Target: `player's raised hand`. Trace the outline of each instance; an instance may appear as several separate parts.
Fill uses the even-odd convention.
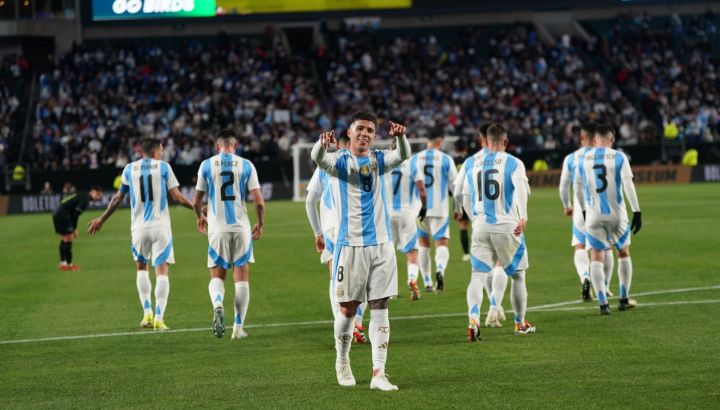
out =
[[[88,227],[87,234],[92,235],[98,232],[102,227],[103,223],[102,219],[98,217],[88,222]]]
[[[255,224],[252,230],[252,239],[254,240],[258,240],[261,238],[262,234],[262,225],[256,224]]]
[[[325,248],[324,238],[322,234],[315,237],[315,242],[316,250],[318,253],[322,253]]]
[[[573,208],[571,207],[567,207],[569,208],[564,208],[564,215],[569,217],[573,215]]]
[[[401,136],[405,134],[406,132],[406,127],[401,124],[395,123],[391,121],[389,121],[389,134],[394,137],[397,136]]]
[[[526,221],[524,219],[520,219],[520,220],[517,226],[514,228],[513,233],[516,236],[520,236],[524,231],[526,225]]]
[[[334,130],[332,130],[328,132],[321,133],[320,137],[320,141],[322,146],[325,150],[329,150],[330,146],[336,143],[335,134]]]
[[[206,216],[202,215],[197,218],[197,227],[198,231],[202,234],[206,234],[207,232],[207,221]]]

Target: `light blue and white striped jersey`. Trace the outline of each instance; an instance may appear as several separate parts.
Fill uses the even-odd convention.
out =
[[[424,183],[426,190],[426,200],[427,216],[446,218],[449,214],[449,194],[454,188],[452,185],[457,175],[457,170],[451,157],[440,150],[429,148],[414,155],[411,160],[417,158],[417,167],[420,173],[424,175]]]
[[[622,189],[622,181],[628,178],[632,179],[633,175],[628,159],[623,153],[610,148],[594,148],[579,158],[578,171],[575,180],[575,189],[582,190],[582,196],[585,202],[585,209],[589,215],[599,216],[603,218],[614,219],[627,216]]]
[[[454,190],[453,195],[456,200],[462,200],[461,196],[463,193],[463,189],[468,167],[472,168],[472,165],[476,159],[475,158],[483,156],[488,153],[488,148],[485,147],[478,151],[478,152],[467,158],[465,160],[459,169],[453,185],[454,185]]]
[[[208,193],[208,210],[207,214],[208,226],[208,233],[227,232],[237,232],[245,229],[249,229],[250,225],[245,204],[246,195],[248,191],[260,188],[256,169],[251,162],[237,155],[226,153],[221,153],[202,161],[198,173],[196,190]]]
[[[321,195],[320,206],[320,221],[323,234],[326,234],[335,228],[336,223],[335,222],[336,216],[334,206],[335,202],[330,181],[330,177],[328,173],[318,167],[315,170],[307,187],[307,191],[316,193]]]
[[[582,147],[567,155],[564,159],[561,172],[560,183],[560,192],[561,198],[567,198],[568,202],[570,198],[569,190],[571,185],[574,185],[576,173],[580,162],[580,158],[594,148],[590,147]],[[573,194],[573,207],[579,210],[581,209],[580,205],[577,201],[577,199]],[[565,208],[569,206],[569,203],[564,203]]]
[[[162,226],[170,227],[167,192],[171,189],[180,186],[169,164],[163,161],[149,158],[144,158],[126,165],[121,176],[121,191],[129,194],[131,209],[131,230]]]
[[[521,160],[504,152],[486,152],[482,151],[467,159],[463,195],[468,196],[469,209],[466,210],[473,222],[473,229],[486,229],[492,231],[491,227],[509,224],[516,225],[519,221],[521,215],[525,215],[527,211],[519,204],[526,204],[528,192],[528,181],[524,164]],[[525,198],[518,197],[525,194]]]
[[[387,205],[389,201],[386,185],[391,183],[391,170],[402,162],[398,152],[387,150],[372,150],[369,156],[355,156],[346,151],[325,154],[325,158],[333,164],[325,170],[334,178],[330,179],[332,192],[336,193],[335,210],[337,218],[336,239],[335,243],[339,246],[373,246],[393,241],[389,213]]]
[[[408,213],[414,216],[418,213],[421,207],[421,203],[419,193],[415,184],[416,180],[422,182],[424,177],[417,166],[417,157],[413,157],[409,160],[405,161],[399,166],[392,170],[392,177],[386,185],[388,192],[387,198],[389,198],[388,207],[391,215]]]

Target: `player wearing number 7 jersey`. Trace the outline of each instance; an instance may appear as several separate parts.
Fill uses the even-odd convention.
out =
[[[603,264],[606,252],[611,252],[611,245],[618,249],[618,274],[620,285],[620,299],[619,310],[623,311],[635,307],[636,301],[629,299],[629,294],[632,277],[632,265],[629,252],[630,238],[630,230],[635,234],[641,229],[641,213],[633,181],[633,175],[627,157],[622,153],[611,148],[615,136],[612,127],[605,125],[597,126],[594,149],[581,156],[575,178],[575,195],[585,215],[585,224],[588,242],[591,248],[590,278],[599,302],[601,314],[606,315],[610,313]],[[624,192],[633,211],[633,221],[629,224],[622,190]]]
[[[232,339],[238,339],[248,336],[243,328],[249,303],[249,263],[253,263],[253,241],[261,238],[264,221],[264,200],[261,194],[256,170],[251,162],[234,154],[237,148],[237,138],[232,130],[224,130],[218,133],[216,140],[217,155],[203,161],[198,171],[196,191],[193,200],[193,206],[197,215],[198,230],[208,235],[208,266],[211,278],[208,288],[214,312],[212,331],[217,338],[223,337],[225,332],[223,300],[227,270],[232,270],[235,287],[234,304],[235,310]],[[245,205],[247,191],[251,195],[254,203],[257,221],[252,230]],[[201,206],[206,191],[209,198],[206,215]]]
[[[527,293],[525,281],[525,270],[529,267],[524,235],[524,231],[527,219],[527,200],[529,194],[524,164],[517,158],[504,152],[508,141],[505,129],[500,124],[493,124],[487,129],[488,151],[467,165],[466,176],[462,191],[463,207],[469,212],[473,227],[471,253],[473,279],[476,272],[490,273],[497,261],[502,265],[506,274],[512,279],[511,300],[515,315],[515,334],[533,333],[536,328],[525,320],[527,301]],[[492,296],[497,300],[501,299],[500,286],[493,285]],[[482,289],[476,295],[478,308],[482,302]]]
[[[179,184],[169,164],[160,160],[163,148],[159,139],[147,138],[142,141],[143,158],[127,165],[122,173],[120,189],[112,198],[105,212],[99,217],[89,222],[88,233],[92,235],[100,230],[105,222],[123,201],[126,195],[130,195],[131,215],[131,250],[137,266],[136,284],[144,314],[140,327],[152,327],[156,330],[165,330],[169,328],[163,323],[169,292],[169,264],[174,264],[173,240],[168,205],[167,192],[175,201],[192,210],[192,205],[180,192],[178,188]],[[156,286],[155,291],[156,307],[153,313],[150,297],[152,286],[148,274],[147,263],[152,258],[156,276]]]

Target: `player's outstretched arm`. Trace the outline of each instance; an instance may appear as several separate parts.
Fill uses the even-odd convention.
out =
[[[265,210],[265,206],[264,199],[259,189],[253,189],[249,191],[252,196],[257,219],[257,221],[252,230],[252,236],[253,240],[259,240],[261,237],[264,224]]]
[[[197,227],[199,232],[203,234],[207,233],[207,222],[206,217],[202,209],[203,208],[202,203],[204,196],[204,191],[196,189],[191,205],[193,210],[194,210],[197,218]]]
[[[88,228],[87,233],[90,235],[97,233],[102,227],[104,223],[115,211],[123,201],[125,197],[125,192],[122,186],[121,189],[113,196],[108,205],[106,209],[101,216],[92,220],[88,224]]]
[[[397,166],[410,157],[411,153],[411,148],[405,134],[406,132],[406,126],[389,121],[390,128],[389,131],[390,136],[397,138],[396,145],[396,149],[389,151],[385,156],[385,169],[389,170]]]
[[[193,205],[180,191],[177,187],[176,187],[169,190],[170,195],[174,201],[191,210],[195,210]]]

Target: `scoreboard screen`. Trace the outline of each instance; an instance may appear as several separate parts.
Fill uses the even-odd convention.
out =
[[[323,12],[359,10],[396,9],[410,8],[413,0],[238,0],[91,0],[91,21],[113,21],[149,19],[210,18],[218,16],[284,13]]]

